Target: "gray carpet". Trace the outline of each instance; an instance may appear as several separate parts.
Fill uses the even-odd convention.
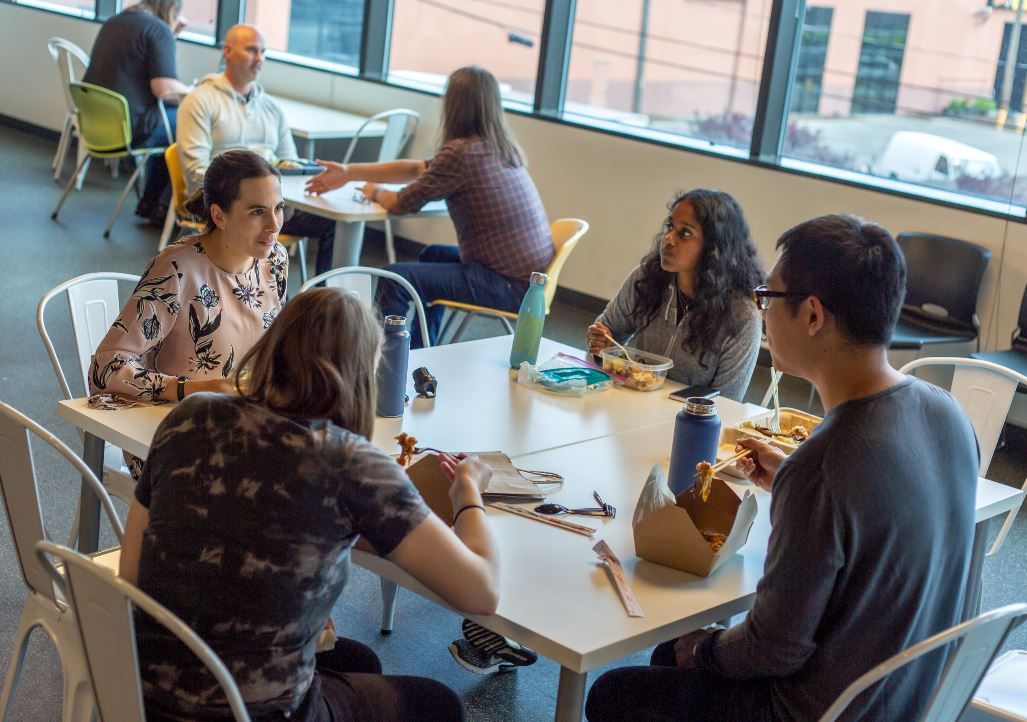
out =
[[[7,309],[0,314],[0,398],[37,420],[78,451],[82,447],[75,431],[55,417],[55,402],[61,394],[33,323],[38,298],[48,289],[78,274],[103,270],[139,274],[156,249],[158,233],[133,216],[131,196],[109,240],[102,239],[102,230],[126,176],[115,180],[99,163],[92,170],[81,192],[71,194],[57,223],[48,218],[59,194],[48,167],[57,142],[0,125],[0,180],[5,226],[0,248],[9,265],[1,283]],[[339,633],[368,643],[378,652],[388,673],[429,675],[453,687],[465,702],[469,720],[536,720],[552,718],[559,668],[547,660],[513,674],[478,678],[453,663],[446,646],[459,632],[458,617],[410,593],[399,593],[395,631],[389,638],[378,635],[380,600],[377,578],[357,568],[333,613]],[[46,636],[35,632],[16,698],[14,719],[28,721],[60,719],[61,679],[58,655]],[[1002,551],[985,565],[984,608],[1027,599],[1027,513],[1019,519]],[[51,454],[41,453],[37,460],[47,525],[54,539],[63,540],[67,535],[77,496],[78,480]],[[24,591],[5,521],[0,532],[0,670],[6,672]],[[1008,432],[1005,446],[996,453],[989,477],[1019,487],[1027,473],[1027,435],[1018,429]],[[579,346],[592,313],[557,303],[546,325],[546,336]],[[66,308],[54,303],[47,317],[48,330],[57,341],[66,373],[75,373]],[[782,386],[783,404],[805,407],[809,386],[787,378]],[[766,367],[758,368],[748,400],[759,401],[769,376]],[[484,320],[472,324],[467,339],[499,333],[498,324]],[[379,243],[369,243],[362,262],[382,266],[385,258]],[[1020,629],[1007,641],[1007,648],[1027,648],[1027,629]],[[648,656],[642,654],[619,661],[618,665],[644,663]],[[71,382],[76,393],[82,393],[80,378]],[[291,286],[299,287],[295,273]]]

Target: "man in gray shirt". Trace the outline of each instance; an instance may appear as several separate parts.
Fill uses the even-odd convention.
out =
[[[898,373],[887,362],[886,351],[905,290],[905,264],[900,251],[887,230],[851,216],[825,216],[798,225],[779,238],[780,257],[755,299],[763,313],[775,368],[811,381],[822,397],[827,416],[811,437],[788,459],[764,443],[746,443],[756,457],[745,465],[754,483],[772,492],[772,528],[764,574],[745,622],[723,632],[698,631],[656,648],[651,666],[612,670],[598,679],[589,695],[587,713],[590,721],[611,719],[764,720],[817,719],[851,681],[897,652],[961,621],[973,535],[978,452],[972,428],[948,392]],[[944,652],[936,652],[902,668],[855,699],[843,719],[913,720],[925,704],[945,661]]]

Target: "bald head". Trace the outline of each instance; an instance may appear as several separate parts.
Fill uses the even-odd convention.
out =
[[[238,24],[231,27],[226,34],[224,42],[225,75],[237,91],[244,94],[248,93],[262,70],[265,50],[265,41],[261,32],[254,26],[247,24]]]

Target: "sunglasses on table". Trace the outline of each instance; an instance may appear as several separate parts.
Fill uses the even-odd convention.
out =
[[[769,290],[765,284],[756,287],[752,291],[752,298],[757,307],[760,311],[766,311],[769,307],[771,298],[796,297],[808,297],[810,294],[802,292],[790,292]]]

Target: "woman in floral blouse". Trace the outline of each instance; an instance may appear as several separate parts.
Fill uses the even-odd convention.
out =
[[[287,253],[277,240],[284,212],[279,172],[254,152],[236,149],[217,156],[204,175],[204,187],[185,204],[188,211],[206,221],[204,233],[179,239],[151,261],[132,295],[93,356],[90,372],[91,391],[103,405],[120,403],[108,394],[134,401],[168,402],[202,391],[234,392],[232,372],[240,359],[272,323],[286,299]]]

